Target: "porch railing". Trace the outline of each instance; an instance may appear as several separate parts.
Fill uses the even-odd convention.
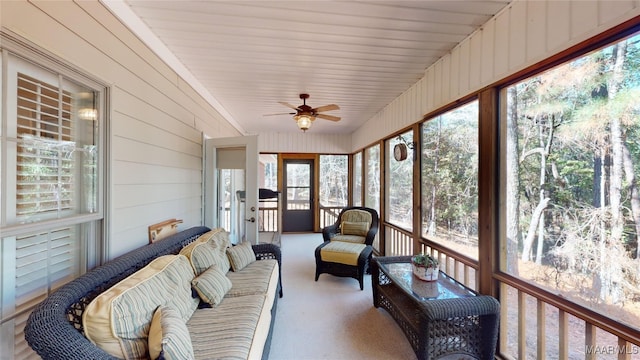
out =
[[[279,212],[277,207],[270,206],[266,207],[260,206],[258,209],[258,221],[259,231],[270,232],[278,232],[278,222]],[[320,229],[324,228],[325,226],[334,224],[337,219],[339,214],[343,207],[341,206],[324,206],[320,205]],[[231,213],[228,207],[225,212],[226,215],[223,220],[224,225],[227,230],[231,227]]]
[[[499,284],[501,309],[500,334],[497,354],[503,359],[558,359],[563,360],[594,359],[612,359],[625,360],[640,359],[640,334],[632,328],[621,329],[617,326],[613,326],[613,321],[565,300],[559,300],[557,296],[528,283],[503,274],[494,274],[493,278]],[[439,258],[442,270],[470,288],[477,289],[477,261],[430,242],[421,240],[419,250]],[[410,233],[385,223],[386,255],[413,255],[413,241]]]
[[[278,208],[270,207],[259,207],[258,210],[259,231],[270,232],[279,232],[278,225]]]
[[[278,232],[278,207],[262,207],[262,206],[258,208],[258,231],[265,232]],[[228,206],[225,210],[223,219],[222,220],[223,226],[226,230],[231,228],[231,220],[232,214]]]
[[[336,222],[340,212],[345,206],[326,206],[320,205],[320,229],[321,229],[329,225],[332,225]]]

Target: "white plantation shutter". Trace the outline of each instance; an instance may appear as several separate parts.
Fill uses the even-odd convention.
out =
[[[13,354],[13,359],[40,359],[25,341],[23,331],[31,309],[57,288],[75,278],[81,274],[82,249],[78,240],[78,235],[82,225],[69,226],[44,232],[40,232],[3,239],[3,245],[13,244],[15,256],[11,261],[14,271],[3,271],[3,276],[13,273],[13,278],[3,278],[3,286],[8,294],[14,294],[11,299],[4,297],[3,306],[7,305],[13,307],[13,315],[2,323],[2,332],[6,334],[14,334],[12,344],[2,343],[2,354],[7,355]]]
[[[10,54],[4,66],[6,77],[1,79],[6,86],[3,95],[7,109],[3,118],[1,151],[6,160],[2,170],[0,245],[1,260],[0,265],[0,308],[2,312],[0,354],[9,354],[8,359],[38,358],[24,341],[23,329],[31,309],[58,287],[77,277],[97,261],[101,233],[102,213],[99,209],[100,200],[99,161],[100,148],[98,139],[99,103],[104,89],[89,81],[90,85],[83,85],[84,77],[70,77],[68,73],[46,69]]]
[[[79,275],[79,252],[76,227],[68,227],[45,232],[26,235],[17,237],[16,242],[16,291],[15,295],[16,309],[19,311],[32,306],[34,301],[41,301],[53,289],[59,285],[68,281]]]
[[[75,147],[70,109],[72,98],[70,93],[61,90],[53,85],[19,73],[18,77],[17,132],[18,139],[17,156],[17,168],[16,215],[18,219],[34,216],[44,217],[48,214],[59,217],[59,212],[71,209],[73,205],[74,181],[74,153]]]

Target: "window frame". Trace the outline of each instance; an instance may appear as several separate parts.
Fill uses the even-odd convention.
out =
[[[420,214],[420,228],[415,231],[420,234],[420,239],[426,244],[444,252],[450,253],[456,257],[462,259],[468,264],[473,264],[477,267],[479,255],[479,245],[478,243],[476,256],[470,256],[446,245],[448,244],[439,243],[429,238],[428,233],[424,229],[423,219],[427,210],[425,206],[423,197],[424,193],[427,189],[424,189],[423,169],[424,163],[424,129],[430,121],[439,119],[460,109],[475,103],[477,104],[478,117],[477,120],[477,136],[480,131],[480,109],[481,105],[478,98],[475,96],[440,110],[425,117],[425,120],[419,123],[419,134],[420,140],[417,144],[420,150],[420,160],[419,168],[420,173],[418,186],[420,191],[419,197],[421,213]],[[480,179],[480,141],[479,136],[476,139],[478,160],[476,177],[477,201],[476,211],[479,215]],[[478,216],[476,220],[477,224],[480,221]],[[478,239],[480,235],[478,232]]]
[[[385,172],[384,200],[385,206],[385,222],[393,225],[410,233],[413,232],[414,214],[414,206],[413,202],[414,198],[415,184],[413,183],[415,166],[413,165],[418,160],[414,157],[413,153],[420,150],[414,138],[414,132],[412,127],[407,130],[384,141],[385,151]],[[392,166],[398,169],[409,169],[408,180],[410,186],[408,199],[409,203],[408,211],[410,214],[409,224],[402,224],[396,219],[392,217],[390,201],[395,189],[393,180],[398,178],[392,172]],[[406,145],[406,159],[398,161],[394,158],[394,150],[395,146],[400,144]]]
[[[21,229],[27,231],[40,231],[52,222],[69,224],[74,218],[78,221],[88,221],[104,219],[107,206],[107,199],[105,192],[108,175],[106,169],[106,165],[108,149],[108,128],[109,100],[110,94],[109,89],[105,82],[101,81],[70,65],[19,36],[3,30],[0,34],[2,42],[0,66],[9,66],[9,55],[33,65],[58,74],[58,75],[92,89],[100,94],[97,98],[96,106],[98,110],[98,125],[96,143],[100,150],[97,160],[98,164],[97,172],[98,176],[97,193],[98,202],[95,213],[75,215],[61,220],[54,219],[35,223],[8,225],[4,211],[0,215],[0,224],[4,234],[13,235]],[[6,169],[8,155],[3,152],[0,157],[1,172],[0,176],[3,180],[3,184],[7,184],[6,174],[2,170]],[[5,123],[3,120],[0,132],[0,137],[8,136]],[[6,197],[2,197],[1,211],[9,205],[4,202]],[[13,110],[7,108],[6,116],[17,116],[8,112]],[[3,99],[2,106],[7,107]],[[0,115],[5,113],[0,111]]]
[[[345,207],[349,205],[349,194],[348,187],[343,189],[345,192],[343,202],[339,204],[323,204],[322,201],[328,199],[323,199],[323,183],[326,182],[326,177],[332,175],[324,173],[324,167],[326,164],[326,159],[332,158],[331,162],[335,164],[338,161],[344,161],[344,167],[342,167],[340,175],[344,177],[342,185],[348,183],[349,179],[349,154],[318,154],[318,178],[323,181],[318,181],[319,185],[318,190],[318,202],[320,207],[327,207],[331,208],[336,207]],[[325,162],[322,162],[324,158]]]
[[[493,269],[490,279],[495,285],[485,292],[499,295],[509,287],[517,290],[519,294],[532,296],[548,306],[552,306],[585,322],[588,329],[599,329],[619,337],[620,342],[623,338],[638,344],[640,337],[638,330],[632,327],[557,294],[542,287],[519,278],[502,270],[502,262],[506,261],[500,249],[505,246],[506,236],[506,209],[503,204],[506,194],[506,187],[504,183],[506,175],[506,153],[498,149],[506,149],[506,127],[503,122],[506,121],[506,91],[510,86],[561,65],[569,63],[594,51],[611,45],[640,31],[640,25],[637,20],[631,20],[599,34],[567,49],[536,64],[511,75],[497,82],[483,92],[490,93],[487,97],[495,97],[495,102],[487,101],[495,105],[492,110],[486,112],[487,120],[494,119],[496,124],[491,128],[487,127],[487,131],[493,131],[491,135],[496,137],[489,140],[483,145],[494,155],[489,160],[492,164],[492,169],[496,170],[495,179],[486,185],[494,186],[493,190],[496,195],[497,203],[492,204],[492,208],[495,212],[490,218],[498,226],[494,232],[496,244],[492,244],[492,263],[487,265]],[[506,328],[500,332],[506,333]],[[481,108],[481,118],[483,112]]]
[[[351,155],[352,168],[351,189],[352,189],[351,196],[351,205],[356,206],[362,206],[363,202],[363,192],[364,188],[363,184],[364,174],[363,167],[364,151],[359,151]]]
[[[106,83],[91,76],[6,29],[1,29],[0,66],[1,70],[0,105],[0,137],[3,141],[0,147],[0,227],[2,234],[0,246],[3,259],[0,270],[0,292],[2,296],[0,307],[2,314],[1,332],[7,335],[7,341],[1,344],[3,353],[13,353],[13,348],[19,346],[20,336],[13,336],[24,326],[25,314],[38,303],[33,301],[47,295],[64,283],[105,261],[108,253],[106,218],[107,199],[106,192],[108,177],[106,170],[106,162],[108,158],[108,121],[109,89]],[[39,219],[32,222],[10,221],[16,212],[16,171],[18,164],[17,151],[18,143],[16,118],[18,109],[9,107],[8,95],[17,98],[15,88],[7,89],[9,78],[15,78],[16,83],[19,70],[23,66],[37,68],[58,78],[57,87],[60,81],[78,85],[96,93],[97,124],[93,126],[93,145],[97,147],[95,175],[96,208],[89,212],[82,206],[80,213],[73,213],[59,218],[55,217]],[[63,269],[74,269],[69,275],[57,274],[60,265],[52,264],[47,265],[46,285],[38,285],[45,293],[27,293],[27,297],[20,295],[15,280],[18,263],[16,257],[19,251],[17,239],[27,237],[40,237],[48,247],[56,240],[61,228],[70,228],[73,241],[69,243],[72,249],[69,266],[61,265]],[[8,122],[13,116],[14,130],[10,132]],[[47,250],[45,259],[50,259],[55,255]],[[82,167],[82,161],[76,161],[74,167]],[[80,199],[79,190],[72,195]],[[74,177],[78,178],[78,173],[73,171]]]

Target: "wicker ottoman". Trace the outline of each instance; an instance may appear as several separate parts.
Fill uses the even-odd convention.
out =
[[[372,246],[368,245],[338,241],[327,241],[317,247],[315,251],[316,269],[315,281],[317,281],[320,274],[325,273],[343,277],[351,277],[359,281],[360,289],[363,290],[363,279],[369,265],[373,250]]]

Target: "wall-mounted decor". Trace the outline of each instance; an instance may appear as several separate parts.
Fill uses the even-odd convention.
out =
[[[170,219],[162,222],[151,225],[148,227],[148,231],[149,243],[152,243],[162,239],[170,235],[177,233],[178,224],[182,223],[184,220],[174,219]]]

